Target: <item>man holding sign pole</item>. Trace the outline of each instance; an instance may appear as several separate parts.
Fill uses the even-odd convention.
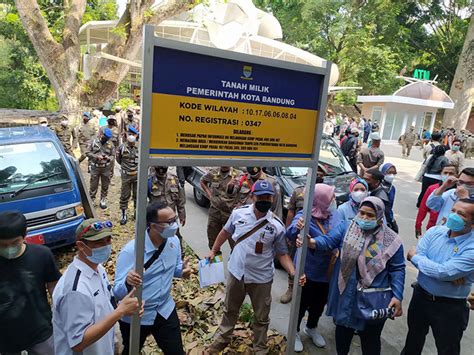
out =
[[[254,353],[259,354],[267,354],[267,334],[271,301],[271,291],[274,269],[273,260],[276,252],[281,264],[290,275],[295,275],[295,268],[289,255],[286,241],[284,224],[270,210],[275,192],[271,183],[265,180],[259,180],[252,186],[252,194],[253,204],[244,206],[233,211],[226,224],[219,234],[208,256],[211,260],[219,252],[222,245],[229,239],[233,249],[228,265],[229,274],[227,284],[223,318],[214,342],[208,349],[211,354],[215,354],[225,349],[230,342],[239,311],[246,295],[249,294],[254,312]],[[305,275],[300,278],[301,285],[305,283]]]

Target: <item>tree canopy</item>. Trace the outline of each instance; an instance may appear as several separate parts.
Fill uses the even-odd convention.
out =
[[[281,23],[285,42],[309,51],[319,56],[332,61],[338,65],[340,72],[339,86],[363,86],[362,94],[391,94],[404,82],[394,77],[403,70],[409,76],[418,68],[429,70],[432,78],[438,74],[438,85],[445,90],[449,90],[459,58],[469,23],[469,0],[450,1],[438,0],[411,0],[407,1],[387,0],[256,0],[257,5],[267,11],[271,11]],[[355,99],[355,94],[347,93],[339,93],[335,99],[341,103],[352,103]]]

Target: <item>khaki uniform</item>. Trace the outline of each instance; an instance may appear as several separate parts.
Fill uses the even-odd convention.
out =
[[[132,120],[129,120],[127,114],[124,114],[122,117],[122,122],[120,127],[120,131],[122,136],[122,138],[123,136],[125,141],[128,130],[128,125],[132,126],[139,131],[140,126],[140,122],[136,116],[134,116]]]
[[[117,163],[121,165],[121,186],[120,205],[120,209],[125,210],[127,209],[129,200],[132,194],[133,198],[134,206],[136,206],[137,179],[138,169],[138,149],[137,145],[131,146],[125,143],[119,147],[116,156]]]
[[[297,186],[291,195],[288,207],[289,210],[293,210],[295,214],[300,211],[304,208],[304,186]]]
[[[72,150],[72,142],[73,136],[72,129],[68,126],[65,127],[61,125],[57,125],[59,126],[55,127],[55,132],[58,138],[62,144],[65,150],[68,154],[73,155]]]
[[[81,155],[78,162],[82,162],[86,158],[86,154],[89,146],[92,140],[96,137],[97,133],[96,128],[93,123],[89,119],[89,123],[82,123],[78,128],[77,134],[79,147],[80,147]]]
[[[409,156],[413,145],[415,142],[417,137],[415,133],[413,132],[407,132],[401,136],[402,150],[402,156]]]
[[[105,129],[105,128],[109,128],[112,132],[112,136],[109,141],[111,141],[114,147],[115,152],[117,150],[120,144],[120,132],[118,127],[114,126],[112,127],[104,126],[99,129],[99,135],[100,137]],[[112,165],[110,169],[110,176],[111,180],[114,175],[115,158],[114,154],[111,164]]]
[[[113,145],[110,140],[103,144],[101,142],[99,138],[95,138],[91,143],[86,154],[89,161],[91,173],[90,186],[90,195],[93,200],[95,199],[97,192],[100,178],[101,182],[101,199],[105,199],[107,197],[108,189],[110,184],[111,172],[110,172],[114,158],[115,150]]]
[[[217,236],[227,221],[232,211],[237,203],[238,177],[241,173],[232,167],[228,174],[224,175],[221,173],[219,168],[210,170],[200,179],[204,184],[208,186],[211,191],[211,205],[209,209],[207,231],[209,246],[211,250],[217,237]],[[235,181],[235,185],[229,185],[230,181]]]
[[[186,201],[184,189],[180,187],[177,176],[168,172],[167,175],[162,181],[155,174],[149,178],[148,189],[148,195],[150,202],[157,201],[164,202],[177,213],[180,220],[181,221],[186,219],[185,204]]]
[[[253,203],[252,199],[251,190],[252,186],[257,181],[253,181],[250,175],[247,173],[241,177],[240,181],[238,202],[238,206],[241,206]],[[261,176],[258,180],[266,180],[272,183],[273,187],[275,193],[272,206],[271,211],[275,213],[278,218],[282,219],[282,200],[280,188],[275,178],[262,172]]]

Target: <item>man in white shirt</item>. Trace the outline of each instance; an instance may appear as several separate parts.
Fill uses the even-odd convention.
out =
[[[282,266],[290,275],[294,276],[295,270],[293,263],[288,253],[288,249],[285,237],[285,227],[281,220],[270,211],[274,193],[272,185],[268,180],[258,180],[252,188],[252,196],[254,203],[234,210],[226,224],[220,232],[208,257],[211,261],[227,239],[232,240],[233,251],[229,259],[228,266],[229,275],[227,281],[226,294],[223,318],[213,344],[207,349],[209,353],[216,354],[225,349],[230,342],[239,311],[247,293],[251,300],[254,313],[253,331],[254,335],[254,354],[267,354],[267,336],[271,299],[271,288],[274,271],[273,259],[276,253]],[[304,282],[304,275],[300,281]]]

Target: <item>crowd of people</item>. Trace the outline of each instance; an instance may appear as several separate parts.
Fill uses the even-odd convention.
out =
[[[311,202],[311,217],[308,222],[303,219],[304,185],[295,189],[288,205],[288,214],[284,224],[280,186],[262,167],[235,168],[224,166],[208,170],[201,180],[201,186],[210,201],[207,229],[209,252],[206,258],[212,263],[226,241],[231,247],[222,320],[206,353],[218,354],[229,345],[244,297],[249,295],[253,310],[253,353],[266,355],[275,256],[288,274],[288,289],[280,298],[281,303],[291,302],[295,278],[296,250],[308,239],[304,273],[297,281],[302,287],[294,351],[303,352],[302,332],[318,348],[326,347],[326,340],[317,325],[325,310],[335,323],[336,354],[349,354],[353,335],[359,335],[363,355],[382,354],[381,334],[386,321],[402,316],[406,264],[410,263],[419,270],[408,309],[408,329],[402,355],[422,354],[427,332],[432,330],[438,352],[443,355],[460,354],[461,340],[469,319],[469,305],[474,310],[474,295],[470,292],[474,279],[474,168],[465,167],[461,159],[456,165],[446,154],[456,155],[457,137],[444,141],[434,132],[423,149],[427,152],[419,177],[423,183],[415,229],[418,245],[405,251],[393,209],[397,189],[393,183],[398,171],[394,164],[385,162],[380,135],[368,119],[361,126],[353,121],[340,140],[341,148],[357,175],[349,185],[349,200],[337,206],[335,187],[325,183],[325,170],[320,168]],[[192,271],[187,258],[183,257],[179,227],[186,224],[185,197],[182,181],[165,167],[157,166],[149,169],[147,220],[143,277],[134,268],[135,240],[130,240],[118,254],[113,285],[103,265],[110,259],[113,234],[111,220],[86,219],[76,231],[76,256],[62,276],[48,248],[24,243],[27,227],[25,216],[17,211],[0,211],[0,269],[10,271],[0,275],[0,354],[16,354],[25,349],[30,354],[114,354],[118,348],[116,334],[121,333],[124,354],[128,354],[131,316],[140,316],[140,349],[148,335],[152,335],[164,354],[184,354],[179,321],[171,291],[174,277],[188,277]],[[121,166],[120,224],[126,224],[130,196],[135,202],[138,161],[139,113],[126,109],[108,117],[100,129],[90,126],[93,115],[85,112],[78,130],[71,130],[66,119],[55,129],[67,152],[74,154],[74,134],[81,150],[80,162],[87,160],[91,176],[90,195],[94,200],[101,183],[100,208],[107,209],[107,193],[115,162]],[[139,303],[135,293],[137,287],[143,287],[143,304]],[[310,225],[308,236],[300,234],[306,223]],[[423,232],[423,223],[428,213],[430,221]],[[309,316],[301,333],[302,322],[307,312]],[[410,142],[412,137],[405,134],[404,142]]]

